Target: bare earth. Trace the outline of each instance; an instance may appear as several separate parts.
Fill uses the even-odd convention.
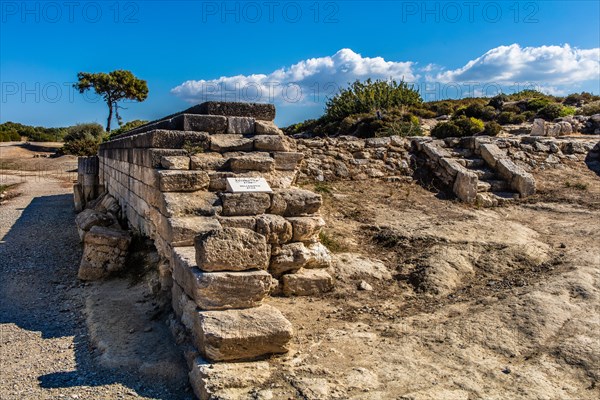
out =
[[[388,182],[338,182],[324,188],[327,245],[336,249],[334,271],[337,281],[335,291],[319,298],[271,298],[266,301],[280,309],[296,329],[291,353],[271,359],[273,375],[268,382],[257,384],[255,399],[596,399],[600,397],[600,231],[600,178],[581,163],[573,163],[566,168],[535,171],[540,193],[523,203],[494,209],[480,209],[440,198],[414,183]],[[24,194],[0,206],[0,338],[0,399],[75,398],[116,398],[134,396],[165,399],[189,399],[189,389],[181,381],[182,362],[163,324],[148,317],[153,305],[147,288],[116,280],[101,285],[81,286],[75,278],[80,252],[71,209],[70,188],[53,179],[29,180],[18,189]],[[134,316],[123,321],[110,315],[115,308]],[[107,319],[114,328],[102,333],[97,328]],[[147,347],[166,349],[154,357]],[[131,291],[131,297],[119,299],[120,292]],[[142,306],[130,306],[134,297]],[[138,346],[145,340],[152,340],[149,346]]]

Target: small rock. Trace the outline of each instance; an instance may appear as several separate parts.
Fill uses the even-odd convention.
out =
[[[373,289],[373,288],[370,284],[363,280],[364,281],[361,281],[358,287],[359,290],[368,291],[372,291]]]

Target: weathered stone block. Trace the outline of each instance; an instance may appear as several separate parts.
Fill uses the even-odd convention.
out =
[[[209,184],[209,179],[208,174],[204,171],[186,171],[166,170],[158,171],[159,188],[161,192],[189,192],[208,189]]]
[[[210,139],[210,150],[223,153],[225,152],[246,151],[252,151],[254,146],[254,140],[252,139],[245,138],[241,135],[236,135],[227,134],[223,135],[212,135]]]
[[[263,151],[288,152],[295,151],[296,149],[295,141],[292,139],[284,136],[274,135],[257,135],[254,139],[254,147],[256,150]]]
[[[153,130],[132,136],[128,138],[131,142],[130,146],[125,145],[125,147],[140,148],[176,149],[181,149],[186,145],[205,148],[208,143],[208,134],[204,132],[191,132],[168,130]]]
[[[281,215],[288,217],[297,216],[301,216],[307,214],[314,214],[318,212],[322,204],[322,199],[321,195],[302,189],[291,188],[289,189],[280,189],[273,192],[272,205],[269,213]]]
[[[284,135],[283,131],[276,126],[272,121],[259,121],[261,120],[255,122],[255,131],[257,135],[278,135],[282,136]]]
[[[179,192],[159,193],[159,200],[157,203],[157,207],[161,213],[167,217],[198,216],[213,216],[221,212],[222,208],[220,198],[216,193],[200,191],[193,193],[183,193]]]
[[[259,177],[263,175],[257,171],[250,171],[248,172],[239,173],[233,172],[209,172],[209,179],[210,181],[209,186],[209,190],[213,191],[222,192],[227,191],[227,178],[234,177]]]
[[[268,266],[269,254],[266,241],[264,236],[248,229],[236,228],[224,228],[213,230],[199,235],[195,237],[196,257],[196,261],[198,266],[201,270],[210,272],[215,271],[241,271],[253,269],[266,269]]]
[[[467,203],[472,203],[476,200],[478,181],[478,176],[473,172],[469,171],[465,169],[458,172],[455,182],[454,181],[453,191],[459,199]]]
[[[457,175],[459,171],[464,170],[464,168],[456,159],[450,158],[441,158],[439,162],[441,167],[445,170],[448,175],[453,178]]]
[[[284,218],[280,216],[269,214],[266,214],[256,217],[256,231],[265,236],[268,244],[281,244],[289,242],[292,238],[292,224]]]
[[[191,169],[196,170],[203,170],[208,171],[215,170],[219,170],[223,168],[227,160],[220,153],[212,152],[202,153],[191,156]]]
[[[540,118],[536,118],[533,122],[532,129],[530,133],[531,136],[546,136],[546,124],[545,120]]]
[[[228,123],[227,134],[241,134],[245,135],[250,134],[255,134],[255,119],[248,117],[237,117],[231,116],[227,118]]]
[[[125,231],[98,226],[94,226],[85,234],[84,241],[84,250],[78,274],[79,279],[84,280],[96,280],[104,278],[108,276],[112,273],[123,269],[125,265],[125,259],[131,239],[129,233]]]
[[[282,291],[285,296],[309,296],[318,295],[333,290],[333,279],[330,274],[324,270],[318,269],[314,269],[310,270],[302,269],[296,273],[287,274],[282,277]]]
[[[190,170],[190,157],[186,156],[163,156],[161,159],[161,166],[166,169],[177,170]]]
[[[256,230],[256,217],[250,216],[245,216],[227,217],[219,216],[218,219],[220,223],[223,228],[243,228],[252,230]]]
[[[79,231],[80,239],[83,239],[84,234],[88,231],[94,226],[108,226],[117,223],[115,219],[112,215],[96,211],[92,209],[86,209],[77,215],[75,219],[76,225]]]
[[[422,146],[423,152],[431,159],[437,162],[442,158],[451,158],[450,153],[445,149],[438,146],[434,143],[423,143]]]
[[[495,168],[497,161],[501,159],[506,158],[506,152],[500,149],[497,145],[493,144],[481,144],[479,148],[481,155],[484,160],[490,167]]]
[[[213,115],[204,115],[182,114],[172,118],[172,129],[176,130],[187,131],[207,132],[211,134],[223,134],[227,132],[227,118],[223,116]]]
[[[211,361],[226,361],[249,360],[273,354],[284,353],[288,351],[288,344],[293,334],[292,326],[278,310],[268,305],[253,308],[240,310],[208,311],[199,311],[194,330],[195,345],[204,357]]]
[[[219,223],[215,218],[209,217],[186,217],[168,218],[160,215],[156,222],[158,231],[161,237],[173,246],[190,246],[194,245],[194,239],[197,235],[212,230],[221,228]]]
[[[232,272],[204,272],[197,268],[195,260],[196,251],[194,247],[178,247],[173,249],[171,260],[173,271],[173,277],[184,290],[186,294],[193,299],[200,309],[207,310],[219,310],[235,308],[237,309],[255,307],[260,305],[262,300],[270,292],[272,277],[267,271]]]
[[[214,102],[205,102],[186,111],[188,112],[212,115],[251,117],[259,120],[272,121],[275,119],[276,111],[274,105],[270,104],[233,102]]]
[[[250,394],[255,388],[260,387],[266,383],[271,375],[271,371],[268,362],[230,363],[209,363],[201,358],[197,358],[194,362],[189,377],[190,383],[196,396],[201,400],[216,399],[233,399],[240,398],[241,393],[246,393]]]
[[[274,162],[273,158],[269,157],[263,157],[251,155],[240,157],[234,157],[229,159],[229,166],[232,171],[236,172],[251,171],[270,172],[274,170]]]
[[[222,214],[225,216],[233,216],[256,215],[265,213],[271,207],[271,198],[269,194],[265,193],[222,193],[221,197],[223,208]]]
[[[294,170],[299,167],[300,162],[304,159],[304,153],[292,152],[275,152],[274,155],[275,165],[275,169],[280,170],[289,171]]]
[[[321,230],[325,225],[325,221],[321,217],[315,216],[311,216],[307,217],[292,217],[287,219],[292,224],[293,232],[293,236],[292,240],[299,242],[310,242],[318,240],[318,237]]]

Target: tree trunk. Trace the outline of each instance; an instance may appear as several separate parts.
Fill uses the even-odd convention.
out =
[[[108,133],[110,133],[111,129],[111,122],[113,115],[113,105],[111,100],[108,100],[107,102],[109,109],[109,115],[108,115],[106,131]]]

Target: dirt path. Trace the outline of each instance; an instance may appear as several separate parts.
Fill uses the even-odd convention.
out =
[[[73,219],[71,187],[66,183],[46,177],[20,176],[15,180],[24,182],[18,187],[22,195],[0,206],[0,398],[4,400],[13,399],[113,399],[133,397],[176,399],[189,397],[184,388],[172,388],[157,380],[142,379],[139,374],[131,373],[131,369],[120,368],[104,369],[98,362],[98,351],[94,349],[88,336],[84,313],[90,311],[89,299],[99,288],[81,285],[76,277],[81,251]],[[3,182],[15,181],[14,177],[3,175]]]

